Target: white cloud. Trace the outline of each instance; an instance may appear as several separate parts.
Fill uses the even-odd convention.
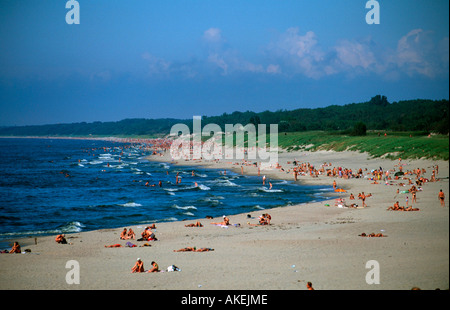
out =
[[[210,28],[205,31],[204,30],[203,38],[205,41],[210,42],[222,42],[223,38],[222,40],[221,30],[217,28]]]
[[[432,33],[419,29],[415,29],[399,39],[397,47],[382,46],[374,41],[369,37],[360,39],[343,39],[333,46],[324,51],[320,46],[319,40],[314,32],[308,31],[303,34],[296,28],[289,28],[268,45],[268,50],[272,61],[280,64],[280,71],[288,72],[292,75],[300,74],[309,78],[318,79],[324,76],[342,74],[351,77],[356,77],[360,75],[376,74],[389,79],[398,78],[403,74],[424,76],[432,78],[440,74],[448,74],[448,37],[442,39],[437,45],[432,38]]]
[[[281,73],[281,69],[279,65],[269,64],[266,69],[267,74],[268,73],[275,74],[279,74]]]
[[[222,73],[223,75],[227,75],[228,71],[228,65],[223,58],[223,57],[217,54],[210,54],[208,57],[208,62],[214,64],[221,69],[222,69]]]
[[[404,71],[409,75],[419,74],[429,77],[433,77],[446,71],[448,74],[448,38],[444,38],[439,44],[435,44],[432,38],[432,32],[428,32],[421,29],[413,29],[398,41],[395,60],[400,69]]]
[[[237,72],[264,73],[264,67],[260,64],[255,63],[245,60],[236,49],[235,49],[224,43],[227,41],[223,37],[219,28],[209,28],[204,32],[203,37],[204,40],[207,44],[206,48],[208,53],[207,60],[208,63],[213,65],[213,68],[221,68],[221,75],[229,75]]]
[[[147,52],[142,55],[143,59],[147,61],[148,74],[152,76],[167,76],[170,74],[171,70],[171,62],[165,60],[165,59],[157,57]]]
[[[314,32],[309,31],[304,35],[299,35],[299,28],[288,28],[285,33],[281,34],[277,40],[269,45],[269,50],[282,62],[286,63],[286,69],[290,66],[289,70],[282,70],[285,71],[293,71],[304,75],[308,77],[317,79],[323,75],[323,70],[320,69],[320,65],[324,58],[324,54],[318,45],[318,41]]]
[[[353,68],[357,67],[361,67],[367,69],[375,63],[375,57],[373,53],[368,46],[363,44],[359,42],[352,42],[345,40],[335,47],[336,52],[338,61],[345,66],[349,66]]]
[[[141,57],[147,61],[147,68],[149,76],[158,77],[181,76],[185,78],[206,77],[219,73],[224,76],[243,73],[291,76],[300,75],[314,79],[319,79],[326,76],[341,75],[351,78],[355,78],[362,75],[375,74],[384,79],[393,80],[399,79],[406,74],[410,76],[423,76],[431,78],[444,74],[448,74],[449,60],[448,36],[435,43],[432,33],[419,29],[412,30],[398,40],[397,46],[390,47],[381,45],[370,38],[348,39],[342,39],[328,49],[323,49],[316,34],[312,31],[300,32],[298,28],[289,28],[268,44],[263,57],[248,60],[243,57],[240,52],[227,44],[220,28],[209,28],[203,32],[202,39],[203,56],[188,60],[169,61],[155,56],[149,53],[144,53]]]

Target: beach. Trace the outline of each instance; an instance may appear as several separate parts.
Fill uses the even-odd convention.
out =
[[[69,244],[57,244],[54,236],[32,237],[17,240],[23,250],[31,250],[23,254],[0,254],[0,289],[51,290],[56,289],[79,290],[108,290],[112,289],[145,290],[306,290],[306,283],[311,282],[315,290],[409,290],[415,287],[426,290],[449,289],[449,161],[417,160],[393,160],[370,157],[365,153],[324,151],[310,152],[305,151],[283,152],[278,155],[279,168],[260,171],[260,176],[266,176],[268,182],[272,179],[293,180],[293,161],[313,164],[316,168],[327,162],[327,168],[342,167],[356,171],[362,167],[364,178],[350,178],[332,177],[322,174],[315,178],[307,174],[297,176],[299,184],[326,184],[331,186],[334,180],[346,192],[334,193],[330,200],[258,211],[228,216],[231,225],[213,225],[212,222],[221,222],[223,217],[211,219],[202,218],[186,221],[158,223],[153,231],[158,240],[146,242],[129,240],[138,247],[108,248],[104,246],[119,244],[125,246],[126,241],[118,239],[124,227],[66,234]],[[253,175],[258,175],[258,169],[251,165],[242,165],[239,160],[229,161],[184,160],[172,161],[167,153],[165,156],[153,155],[148,160],[168,162],[179,165],[210,167]],[[410,194],[402,193],[410,188],[407,179],[415,180],[415,175],[406,174],[397,180],[393,178],[394,172],[399,172],[400,164],[404,172],[425,168],[423,176],[429,179],[433,168],[438,164],[437,182],[425,182],[417,193],[417,202],[413,203]],[[130,273],[138,257],[142,260],[147,271],[154,260],[162,271],[175,264],[182,271],[150,273]],[[392,178],[387,186],[382,178],[375,183],[370,178],[370,172],[382,167],[383,171],[389,170]],[[408,196],[410,205],[419,211],[387,211],[397,201],[404,207]],[[256,224],[261,213],[270,213],[271,225],[252,226],[247,223]],[[66,279],[72,273],[74,260],[79,266],[79,284]],[[186,247],[209,248],[214,250],[205,252],[173,252]],[[437,196],[441,188],[445,195],[445,207],[441,206]],[[372,196],[366,198],[364,209],[357,195],[363,192]],[[139,238],[146,225],[131,226]],[[384,237],[361,237],[362,233],[381,233]],[[199,220],[204,227],[184,227]],[[351,193],[355,194],[356,200],[348,200]],[[144,242],[152,245],[143,248]],[[359,207],[349,207],[353,202]]]

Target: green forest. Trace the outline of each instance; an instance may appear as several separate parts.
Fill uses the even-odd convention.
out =
[[[367,131],[415,132],[424,135],[430,133],[449,134],[449,100],[429,100],[425,99],[407,100],[390,103],[386,97],[381,95],[376,95],[366,102],[341,105],[332,105],[322,108],[303,108],[292,110],[263,111],[258,113],[250,111],[242,112],[225,113],[219,116],[202,116],[202,126],[212,122],[224,128],[224,124],[278,124],[279,133],[288,132],[324,131],[350,135],[365,135]],[[192,115],[184,119],[163,118],[159,119],[126,119],[114,122],[101,122],[39,125],[31,126],[16,126],[0,127],[0,136],[75,136],[80,137],[89,136],[142,137],[159,137],[167,135],[174,124],[183,123],[192,128]]]

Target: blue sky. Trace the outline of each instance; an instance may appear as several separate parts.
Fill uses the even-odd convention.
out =
[[[386,95],[390,102],[407,99],[449,99],[449,2],[441,0],[426,1],[378,0],[380,8],[380,24],[366,24],[366,0],[348,0],[337,1],[269,0],[247,1],[185,0],[149,1],[121,0],[79,0],[80,24],[66,24],[66,0],[1,0],[0,8],[0,125],[22,125],[121,120],[127,118],[190,118],[194,115],[218,115],[235,111],[256,111],[320,107],[367,101],[376,94]]]

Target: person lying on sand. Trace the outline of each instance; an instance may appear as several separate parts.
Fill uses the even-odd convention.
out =
[[[223,222],[220,222],[216,223],[212,222],[211,224],[218,225],[223,225],[227,226],[230,225],[229,219],[224,215],[223,218]]]
[[[399,206],[399,202],[397,200],[392,207],[387,208],[387,210],[400,211],[418,211],[421,209],[417,208],[412,208],[412,206],[406,208],[401,206]]]
[[[131,272],[132,273],[140,273],[144,272],[144,265],[143,260],[142,262],[140,258],[138,258],[134,266],[132,267]]]
[[[388,208],[387,210],[399,210],[400,208],[399,203],[400,202],[396,201],[393,206]]]
[[[362,233],[359,235],[357,236],[366,237],[386,237],[388,236],[381,234],[383,233],[374,234],[376,233],[367,234],[363,232],[364,233]]]
[[[191,223],[193,224],[188,224],[184,226],[186,227],[203,227],[203,226],[198,220],[195,224]]]
[[[172,250],[175,252],[199,252],[214,251],[214,249],[210,248],[202,248],[196,249],[196,247],[188,247],[177,250]]]
[[[107,245],[109,246],[105,245],[104,247],[109,248],[113,248],[124,247],[120,244],[114,244],[112,245]]]

